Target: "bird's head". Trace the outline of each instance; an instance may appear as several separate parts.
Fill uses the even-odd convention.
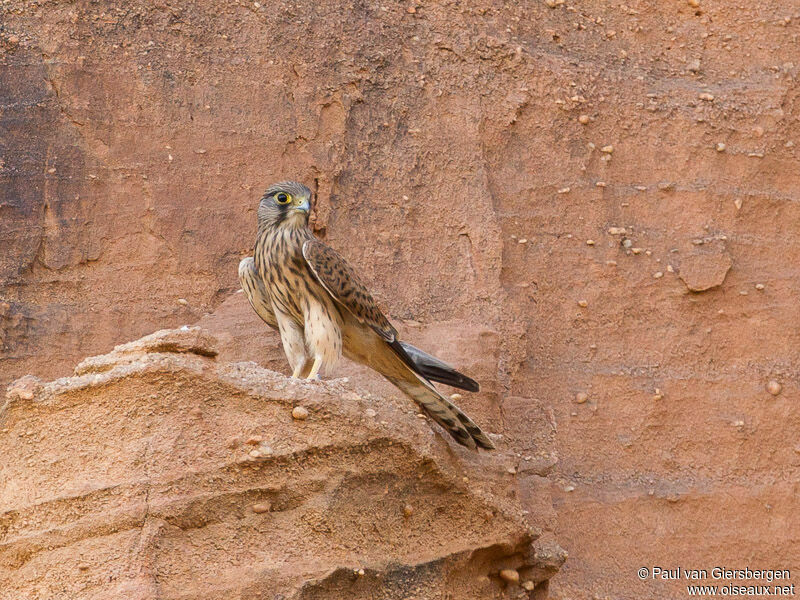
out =
[[[308,187],[300,183],[291,181],[285,181],[269,186],[262,197],[258,209],[258,216],[259,228],[285,226],[298,227],[307,225],[311,208],[312,194]]]

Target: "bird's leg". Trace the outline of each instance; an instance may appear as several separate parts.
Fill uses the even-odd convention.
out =
[[[305,365],[308,360],[306,356],[304,339],[302,330],[291,318],[281,311],[275,311],[275,315],[277,320],[285,354],[289,363],[293,368],[292,377],[296,378],[301,377]]]
[[[336,308],[330,300],[326,303],[313,299],[309,302],[304,318],[304,334],[307,351],[309,355],[314,357],[314,362],[306,379],[315,379],[323,366],[327,370],[331,368],[339,358],[342,344],[340,319]]]
[[[306,358],[303,366],[298,377],[303,379],[307,378],[310,372],[313,365],[313,360],[309,358]]]
[[[313,365],[306,379],[317,379],[319,371],[322,365],[322,357],[318,356],[314,359]]]
[[[294,369],[292,374],[291,377],[294,378],[300,378],[306,362],[304,361],[298,363]]]

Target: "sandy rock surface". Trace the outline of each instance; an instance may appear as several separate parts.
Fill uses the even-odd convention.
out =
[[[251,363],[219,363],[214,359],[216,339],[198,327],[157,333],[81,363],[75,376],[33,386],[27,377],[11,385],[0,413],[0,456],[0,598],[278,598],[545,598],[548,581],[567,556],[553,540],[526,524],[507,452],[477,453],[455,448],[404,403],[357,391],[342,380],[323,383],[292,380]]]

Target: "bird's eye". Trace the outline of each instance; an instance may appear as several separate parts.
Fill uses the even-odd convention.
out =
[[[288,204],[291,200],[291,196],[288,194],[283,192],[279,192],[281,193],[276,194],[275,198],[277,203],[280,204]]]

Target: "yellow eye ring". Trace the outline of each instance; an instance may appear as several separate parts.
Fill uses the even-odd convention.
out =
[[[280,192],[275,195],[275,199],[278,204],[284,205],[290,203],[292,199],[290,195],[284,192]]]

